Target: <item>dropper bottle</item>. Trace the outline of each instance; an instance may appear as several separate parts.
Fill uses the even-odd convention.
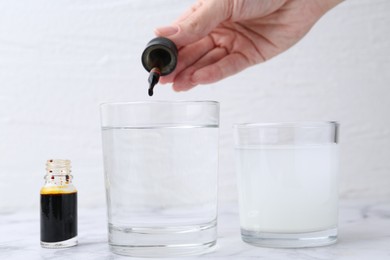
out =
[[[47,160],[46,167],[45,183],[40,192],[40,202],[41,200],[40,214],[41,246],[45,248],[64,248],[74,246],[78,244],[77,231],[77,191],[75,187],[72,183],[73,176],[71,174],[71,164],[70,160],[55,159]]]
[[[155,85],[159,82],[160,76],[164,76],[170,74],[176,68],[178,51],[176,45],[170,40],[166,38],[162,37],[158,37],[153,39],[147,44],[145,49],[142,54],[142,63],[145,69],[149,72],[149,76],[148,80],[149,84],[148,95],[151,96],[153,95],[153,89]]]

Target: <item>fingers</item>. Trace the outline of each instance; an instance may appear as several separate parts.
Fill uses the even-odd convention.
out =
[[[192,78],[192,82],[199,84],[204,84],[213,83],[227,77],[235,74],[243,70],[251,65],[247,58],[241,54],[237,53],[234,53],[227,56],[215,63],[195,72]]]
[[[184,46],[188,44],[193,43],[201,39],[210,33],[218,24],[227,19],[228,14],[227,5],[229,1],[213,0],[198,0],[197,3],[186,12],[172,25],[167,27],[163,27],[155,29],[155,33],[159,36],[166,37],[174,41],[177,46]]]
[[[178,62],[176,67],[174,71],[170,74],[166,76],[160,78],[160,83],[164,84],[167,83],[172,82],[175,77],[182,71],[196,62],[208,52],[214,48],[214,43],[210,37],[206,37],[201,40],[195,43],[186,46],[179,50],[178,57]]]
[[[203,4],[201,1],[198,1],[194,4],[181,15],[178,17],[174,23],[175,24],[176,24],[186,19],[194,12]]]
[[[250,63],[246,57],[238,53],[234,53],[226,56],[226,51],[223,55],[222,52],[211,54],[211,51],[210,54],[206,55],[204,59],[201,60],[196,64],[187,70],[182,72],[184,75],[179,75],[175,78],[173,87],[175,91],[185,91],[190,89],[199,84],[207,84],[216,82],[222,79],[235,74],[250,66]]]
[[[225,56],[226,56],[227,52],[224,48],[214,48],[214,49],[205,54],[204,56],[192,65],[184,70],[176,76],[173,82],[173,89],[176,91],[183,91],[188,90],[199,84],[199,83],[193,81],[193,76],[195,72],[199,69],[203,68],[220,60]]]

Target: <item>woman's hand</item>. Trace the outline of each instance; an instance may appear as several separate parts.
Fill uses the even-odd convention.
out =
[[[179,91],[188,90],[199,84],[212,83],[237,73],[248,67],[268,60],[286,50],[300,40],[310,29],[320,17],[342,0],[198,0],[192,7],[170,26],[155,29],[155,33],[159,36],[164,36],[174,41],[179,48],[178,62],[177,67],[173,73],[160,79],[161,84],[172,82],[174,90]]]

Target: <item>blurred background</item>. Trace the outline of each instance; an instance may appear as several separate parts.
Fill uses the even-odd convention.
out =
[[[234,202],[237,198],[233,156],[232,123],[316,120],[338,120],[341,124],[341,167],[340,198],[380,198],[390,196],[390,58],[390,0],[362,0],[346,1],[325,15],[312,29],[306,37],[285,53],[216,84],[200,86],[188,92],[174,93],[169,85],[157,86],[153,98],[147,96],[147,73],[141,65],[140,56],[147,42],[154,37],[153,29],[170,23],[194,2],[189,0],[82,0],[34,0],[1,0],[0,5],[0,212],[9,212],[25,208],[38,209],[40,188],[45,174],[45,161],[50,158],[66,158],[72,160],[74,182],[79,191],[79,207],[100,207],[105,205],[99,107],[99,103],[113,101],[158,100],[215,100],[221,102],[219,194],[220,203]]]

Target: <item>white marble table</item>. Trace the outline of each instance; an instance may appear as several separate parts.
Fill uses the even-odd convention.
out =
[[[368,201],[356,200],[349,200],[340,202],[339,242],[332,246],[304,249],[275,249],[255,247],[246,244],[240,240],[237,205],[225,206],[220,207],[219,224],[219,234],[218,245],[215,251],[205,255],[194,257],[186,257],[185,259],[197,258],[204,259],[263,259],[272,260],[285,259],[320,260],[331,259],[335,260],[342,259],[368,259],[373,260],[390,259],[390,200],[372,200]],[[39,217],[38,212],[20,212],[0,215],[0,260],[7,260],[16,259],[25,260],[43,259],[62,260],[70,260],[74,259],[81,260],[101,260],[130,259],[130,258],[113,254],[108,250],[105,218],[105,209],[87,209],[79,208],[79,246],[66,249],[41,249],[39,242]]]

